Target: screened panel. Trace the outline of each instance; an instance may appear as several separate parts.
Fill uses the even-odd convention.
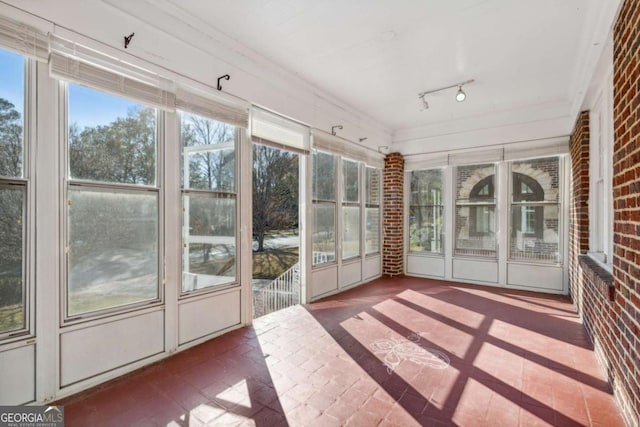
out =
[[[0,49],[0,177],[23,177],[24,151],[23,143],[24,127],[25,60],[21,55]]]
[[[237,132],[234,126],[207,118],[187,113],[181,113],[181,135],[183,150],[183,175],[182,180],[183,188],[230,192],[235,192],[235,144]]]
[[[417,170],[411,172],[410,181],[410,190],[411,194],[410,199],[410,205],[416,205],[420,206],[431,205],[442,205],[443,185],[443,169],[431,169],[429,170]]]
[[[132,184],[154,186],[156,182],[156,155],[157,149],[156,110],[131,101],[70,83],[68,93],[68,145],[69,173],[71,179],[118,184]]]
[[[336,242],[335,238],[336,216],[336,207],[335,203],[324,202],[317,202],[313,204],[313,265],[336,261]]]
[[[186,292],[235,282],[237,276],[236,219],[236,198],[223,198],[197,195],[183,195],[183,274],[182,291]]]
[[[435,205],[429,206],[411,206],[409,212],[410,245],[409,250],[412,252],[423,252],[441,254],[443,251],[443,206]]]
[[[409,251],[436,254],[443,254],[444,247],[443,242],[444,209],[443,200],[443,169],[430,169],[412,171],[410,175],[410,196],[409,219]]]
[[[360,206],[343,206],[342,209],[343,218],[342,229],[342,258],[346,259],[360,256]]]
[[[368,254],[380,253],[380,207],[367,207],[365,211],[365,219],[366,223],[365,234],[365,253]]]
[[[315,151],[312,158],[313,164],[313,177],[312,181],[313,200],[335,200],[335,185],[336,173],[335,158],[333,155],[321,152]]]
[[[496,243],[495,229],[496,223],[495,206],[456,206],[456,230],[455,253],[458,255],[464,255],[484,257],[495,257]]]
[[[158,197],[156,193],[77,190],[72,188],[69,192],[68,262],[67,273],[68,277],[67,308],[69,316],[111,308],[158,298]]]
[[[560,178],[559,158],[555,157],[545,158],[514,162],[511,165],[512,189],[510,259],[532,262],[558,262],[560,258],[559,220],[560,216],[559,192]]]
[[[366,199],[365,201],[367,205],[379,205],[380,203],[381,177],[381,173],[380,169],[366,167],[366,186],[365,190],[366,194]]]
[[[359,200],[359,166],[357,162],[342,159],[342,166],[343,196],[342,194],[343,202],[350,202],[357,203]]]
[[[25,229],[24,222],[25,218],[26,192],[24,188],[16,187],[6,187],[0,186],[0,328],[0,334],[2,334],[25,328],[25,265],[24,261],[25,247]]]
[[[495,258],[497,253],[496,230],[496,197],[495,180],[496,166],[492,164],[462,166],[456,167],[456,196],[455,223],[455,240],[454,255],[460,255],[478,257],[488,257]]]

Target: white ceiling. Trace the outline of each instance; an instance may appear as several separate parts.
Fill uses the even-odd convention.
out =
[[[398,134],[412,129],[429,128],[440,123],[471,121],[503,125],[512,122],[573,115],[572,107],[589,82],[580,82],[585,66],[595,61],[590,58],[604,40],[592,40],[596,33],[601,39],[608,31],[596,28],[604,3],[615,6],[616,1],[588,0],[348,0],[240,0],[230,1],[164,0],[194,18],[193,24],[209,26],[367,115]],[[454,101],[455,89],[427,96],[431,109],[420,111],[418,92],[453,84],[468,79],[476,80],[465,88],[469,98],[463,104]]]

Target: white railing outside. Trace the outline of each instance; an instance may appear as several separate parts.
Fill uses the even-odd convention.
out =
[[[265,286],[261,288],[253,290],[253,310],[254,318],[292,306],[300,303],[300,283],[300,264],[296,263],[281,275]]]
[[[313,251],[312,254],[312,264],[315,265],[330,262],[329,257],[327,252],[323,252]]]

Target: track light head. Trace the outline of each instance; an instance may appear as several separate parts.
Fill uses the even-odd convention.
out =
[[[460,85],[456,95],[456,101],[459,102],[463,102],[466,98],[466,94],[462,89],[462,85]]]

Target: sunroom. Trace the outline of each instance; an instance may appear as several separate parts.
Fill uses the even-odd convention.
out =
[[[638,5],[634,0],[511,2],[496,0],[376,2],[242,1],[238,2],[75,0],[52,2],[0,0],[0,405],[62,404],[78,413],[76,403],[123,376],[125,382],[156,369],[215,355],[230,341],[235,352],[247,342],[266,359],[289,330],[306,346],[307,362],[289,348],[287,367],[330,364],[315,357],[304,336],[309,333],[350,364],[339,368],[367,378],[369,394],[387,393],[389,408],[375,423],[432,422],[466,424],[463,393],[453,400],[438,401],[433,383],[427,397],[407,376],[402,385],[419,396],[419,412],[382,376],[366,367],[377,360],[394,379],[417,359],[408,357],[394,364],[380,355],[378,333],[393,344],[431,352],[431,369],[473,370],[486,355],[472,348],[498,344],[483,332],[505,329],[499,347],[523,367],[532,360],[579,383],[584,409],[578,416],[541,398],[532,405],[553,412],[546,415],[508,396],[529,394],[524,382],[506,394],[493,387],[501,374],[484,383],[472,372],[461,389],[479,381],[513,405],[518,423],[525,412],[548,423],[604,423],[595,410],[601,402],[616,413],[608,422],[638,426],[640,323],[638,120]],[[291,415],[268,360],[255,375],[266,374],[283,423],[304,425],[316,417],[342,424],[365,422],[355,415],[369,400],[343,417],[311,405],[311,393]],[[561,363],[542,351],[555,345],[520,342],[529,333],[551,337],[571,357]],[[188,418],[204,401],[152,423],[213,423],[216,418]],[[471,338],[466,354],[439,332],[453,325]],[[234,415],[237,423],[268,424],[252,405]],[[553,336],[537,310],[542,306],[564,331]],[[297,387],[322,389],[342,376],[336,373],[322,385],[296,377]],[[221,404],[227,416],[234,406],[198,389],[196,394]],[[393,306],[400,300],[414,310],[416,318]],[[383,322],[376,310],[403,320]],[[523,331],[511,348],[507,335]],[[589,403],[590,386],[601,401]],[[430,339],[419,325],[433,327]]]

